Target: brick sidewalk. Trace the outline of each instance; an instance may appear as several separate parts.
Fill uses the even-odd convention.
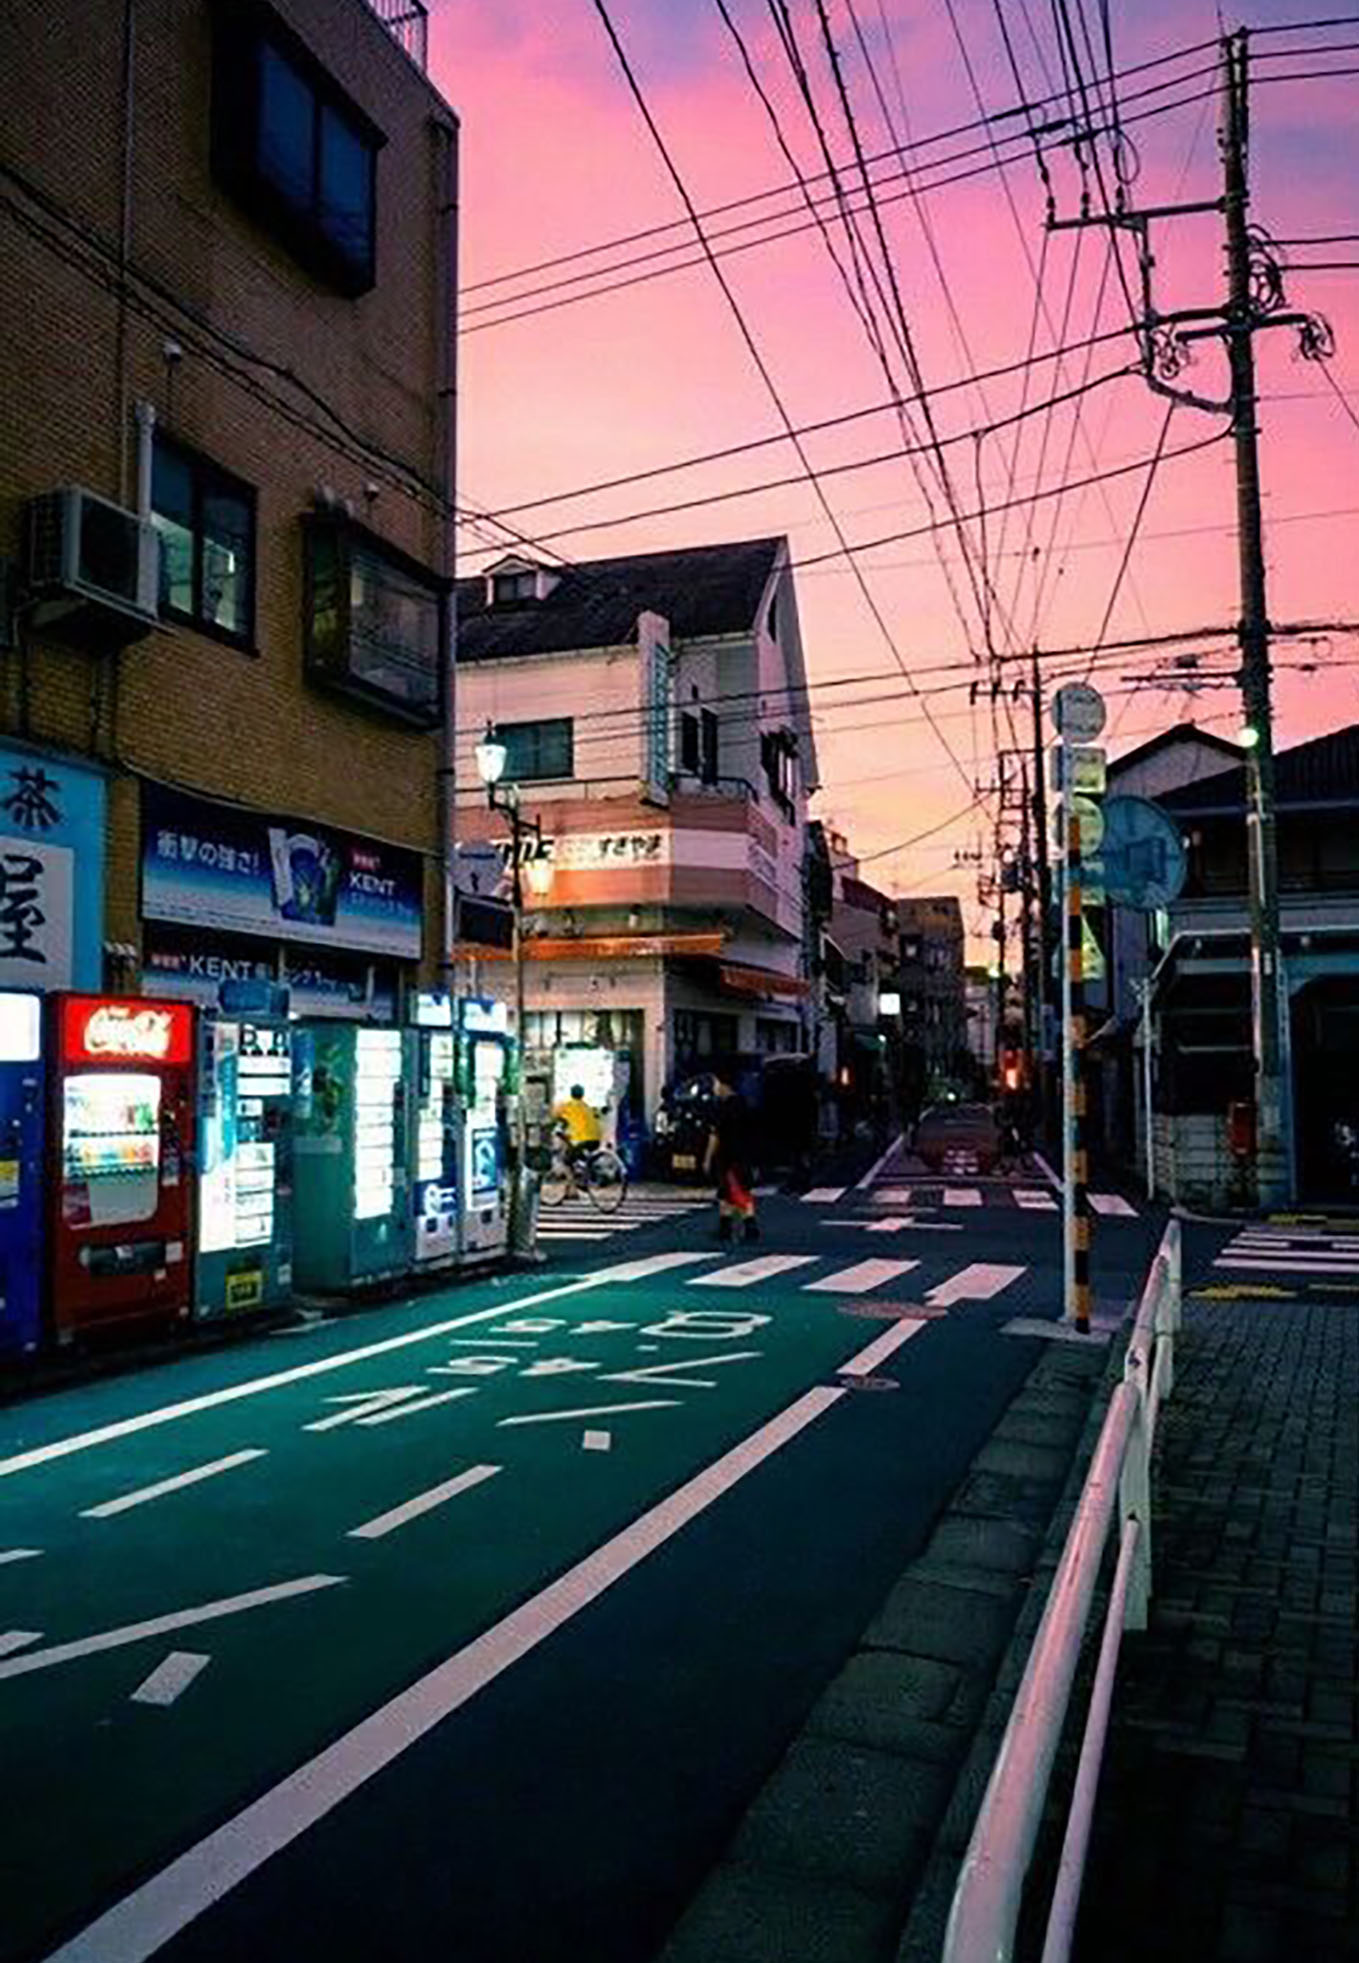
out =
[[[1125,1639],[1076,1951],[1077,1963],[1112,1963],[1151,1956],[1164,1963],[1334,1963],[1359,1957],[1359,1811],[1359,1684],[1355,1672],[1359,1629],[1359,1303],[1336,1298],[1332,1303],[1188,1303],[1174,1398],[1163,1412],[1153,1518],[1155,1588],[1149,1633]]]

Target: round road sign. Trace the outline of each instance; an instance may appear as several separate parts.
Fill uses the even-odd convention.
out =
[[[1106,719],[1106,706],[1103,698],[1097,690],[1083,682],[1064,685],[1057,693],[1052,703],[1052,719],[1057,732],[1068,742],[1091,743],[1103,730]]]

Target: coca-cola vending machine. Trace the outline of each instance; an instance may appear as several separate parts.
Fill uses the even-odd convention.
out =
[[[195,1112],[193,1090],[194,1008],[186,1003],[60,994],[50,998],[52,1125],[50,1287],[53,1331],[62,1343],[84,1330],[130,1320],[171,1320],[189,1314],[191,1295],[192,1152]]]

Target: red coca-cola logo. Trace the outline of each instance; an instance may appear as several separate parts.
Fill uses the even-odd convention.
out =
[[[182,1004],[154,1004],[141,1000],[124,1001],[75,997],[68,999],[64,1015],[64,1055],[71,1061],[114,1062],[125,1060],[155,1063],[181,1064],[190,1060],[192,1045],[192,1012]]]
[[[131,1009],[123,1005],[108,1004],[96,1009],[87,1019],[83,1033],[83,1046],[89,1056],[135,1056],[162,1060],[169,1054],[173,1033],[173,1016],[169,1011],[153,1009]]]

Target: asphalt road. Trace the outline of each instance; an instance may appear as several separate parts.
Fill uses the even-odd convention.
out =
[[[0,1739],[10,1803],[0,1849],[0,1958],[137,1959],[453,1958],[468,1963],[648,1963],[728,1832],[933,1522],[1037,1355],[1041,1338],[1005,1326],[1059,1313],[1059,1217],[1040,1181],[930,1180],[897,1163],[871,1187],[765,1200],[760,1245],[722,1254],[707,1210],[673,1194],[641,1194],[611,1223],[568,1209],[547,1222],[549,1264],[73,1388],[0,1412]],[[1137,1290],[1158,1226],[1112,1198],[1096,1226],[1096,1294],[1118,1308]]]

